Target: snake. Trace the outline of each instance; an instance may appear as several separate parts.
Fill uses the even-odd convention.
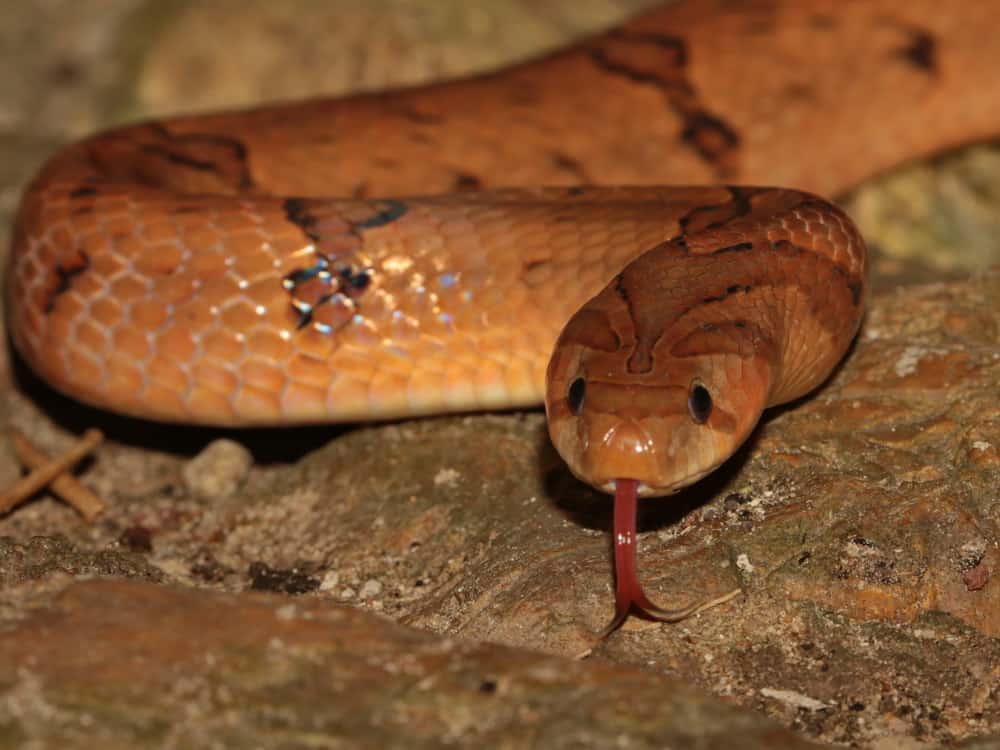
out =
[[[604,636],[633,614],[671,622],[702,606],[663,609],[648,599],[637,576],[637,499],[670,495],[719,467],[747,439],[768,407],[798,399],[823,383],[848,350],[861,324],[868,288],[865,242],[847,214],[820,195],[833,195],[902,161],[994,134],[1000,98],[990,94],[1000,62],[993,36],[1000,5],[994,1],[950,7],[924,0],[763,0],[746,4],[684,0],[646,13],[572,46],[498,72],[421,87],[142,122],[108,130],[66,146],[46,163],[24,192],[15,221],[5,288],[6,322],[17,352],[40,377],[65,394],[94,406],[149,420],[229,426],[375,421],[444,413],[532,407],[545,402],[551,440],[575,476],[614,497],[615,614]]]

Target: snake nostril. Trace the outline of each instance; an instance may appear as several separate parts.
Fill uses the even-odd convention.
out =
[[[578,415],[582,409],[584,401],[586,388],[586,381],[583,377],[578,377],[572,381],[569,387],[567,397],[567,402],[571,411],[574,415]]]
[[[705,423],[708,419],[712,411],[713,403],[711,395],[705,386],[700,383],[696,382],[692,385],[689,395],[688,404],[689,412],[692,418],[696,423],[701,424]]]

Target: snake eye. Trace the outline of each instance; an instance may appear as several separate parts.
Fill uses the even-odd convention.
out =
[[[688,404],[689,412],[694,422],[701,424],[705,423],[708,419],[712,411],[713,403],[711,395],[705,386],[697,382],[692,385],[689,395]]]
[[[572,381],[569,387],[567,397],[567,402],[571,411],[574,415],[578,415],[582,408],[584,401],[586,386],[585,378],[579,377]]]

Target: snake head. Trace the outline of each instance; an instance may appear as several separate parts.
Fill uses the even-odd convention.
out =
[[[698,259],[693,263],[681,263],[686,284],[668,285],[631,267],[571,317],[558,339],[547,370],[546,404],[551,440],[576,477],[605,492],[614,493],[615,479],[635,479],[641,496],[669,495],[701,478],[725,461],[749,436],[767,402],[774,360],[768,321],[758,305],[736,305],[738,291],[732,291],[726,305],[704,300],[720,296],[711,290],[696,290],[701,278],[710,278],[710,269]]]

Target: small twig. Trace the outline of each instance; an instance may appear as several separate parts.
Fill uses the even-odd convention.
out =
[[[93,522],[106,508],[104,501],[67,472],[55,477],[47,487],[78,511],[87,522]],[[28,470],[37,470],[51,461],[51,457],[35,446],[18,430],[10,429],[11,444],[18,459]]]
[[[47,462],[33,470],[0,495],[0,514],[4,514],[39,491],[68,470],[97,447],[103,439],[102,433],[96,429],[89,429],[70,449],[60,456]]]

